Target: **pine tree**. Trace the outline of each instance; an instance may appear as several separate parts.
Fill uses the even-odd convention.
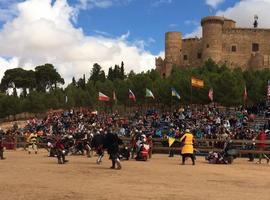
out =
[[[125,78],[124,66],[124,62],[123,61],[121,62],[120,75],[121,75],[120,78],[122,80],[126,79]]]
[[[76,86],[76,81],[74,76],[72,79],[72,85]]]

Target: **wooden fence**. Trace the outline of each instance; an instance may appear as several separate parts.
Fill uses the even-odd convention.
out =
[[[261,142],[257,140],[254,141],[250,140],[232,140],[234,145],[239,152],[239,156],[245,155],[250,153],[253,154],[259,154],[261,153],[270,154],[270,140],[265,141],[266,147],[263,151],[259,149],[258,144]],[[195,142],[194,146],[198,154],[203,154],[207,153],[211,151],[222,151],[224,144],[227,141],[222,140],[212,139],[196,139]],[[153,141],[153,152],[156,153],[167,153],[171,150],[175,152],[176,154],[180,154],[181,144],[182,143],[176,142],[171,146],[173,147],[168,147],[168,140],[154,138]],[[15,150],[18,148],[25,148],[27,145],[25,138],[21,136],[16,136],[18,137],[5,137],[3,144],[7,149],[11,149]],[[121,138],[126,145],[130,144],[131,138],[125,137],[121,137]],[[46,143],[42,142],[42,138],[41,138],[38,143],[38,147],[42,148],[46,147]],[[255,145],[252,144],[255,143]]]

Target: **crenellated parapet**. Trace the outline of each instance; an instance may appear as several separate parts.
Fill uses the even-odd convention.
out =
[[[245,28],[237,27],[234,20],[219,16],[208,16],[201,19],[202,33],[202,37],[186,38],[182,39],[182,34],[179,32],[167,32],[165,35],[165,58],[156,58],[156,68],[162,75],[167,76],[170,74],[173,66],[184,67],[194,67],[203,65],[204,62],[210,58],[220,65],[225,63],[229,68],[242,67],[242,69],[251,68],[261,69],[262,68],[270,68],[270,29],[258,27],[252,28]]]

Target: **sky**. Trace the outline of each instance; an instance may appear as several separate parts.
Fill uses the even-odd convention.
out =
[[[237,26],[246,27],[252,27],[253,17],[256,13],[259,17],[259,27],[270,28],[270,0],[0,0],[0,79],[6,70],[17,67],[21,67],[25,69],[32,69],[36,66],[51,62],[68,83],[74,75],[76,79],[84,75],[89,76],[91,66],[98,62],[107,73],[108,68],[123,61],[127,72],[131,71],[140,72],[155,68],[155,57],[164,55],[164,34],[168,31],[180,31],[184,37],[201,37],[200,21],[203,16],[216,15],[231,18],[237,22]]]

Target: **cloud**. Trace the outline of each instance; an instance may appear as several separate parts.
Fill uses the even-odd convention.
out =
[[[84,9],[101,8],[108,8],[115,5],[125,5],[129,4],[129,3],[134,0],[78,0],[78,2],[76,6],[75,7],[79,9]]]
[[[225,1],[226,0],[206,0],[206,4],[212,7],[213,8],[217,8],[218,6],[219,5]]]
[[[80,77],[84,74],[88,75],[93,64],[97,62],[101,65],[106,72],[110,66],[121,63],[123,60],[127,72],[131,70],[138,72],[153,68],[155,64],[155,56],[144,49],[144,45],[137,45],[128,41],[130,31],[118,37],[110,37],[102,35],[86,36],[81,28],[75,28],[71,21],[75,14],[74,11],[75,9],[68,4],[66,0],[28,0],[17,5],[18,14],[14,19],[4,24],[0,32],[0,60],[1,76],[6,69],[14,68],[18,66],[29,69],[47,62],[52,63],[66,80],[70,81],[73,76]]]
[[[114,37],[109,33],[104,31],[98,30],[94,30],[94,31],[97,35],[101,35],[107,37]]]
[[[176,28],[180,25],[173,23],[171,24],[169,24],[169,28]]]
[[[168,4],[172,3],[173,0],[156,0],[151,4],[153,7],[157,7],[161,5],[162,4]]]
[[[258,24],[259,22],[259,28],[270,28],[270,21],[268,20],[270,17],[270,0],[243,0],[236,3],[231,7],[227,8],[224,10],[218,10],[216,13],[217,16],[223,16],[227,18],[232,19],[236,21],[238,27],[249,27],[249,28],[253,27],[254,16],[256,13],[259,17]],[[201,27],[199,24],[199,26],[195,28],[193,32],[191,33],[186,34],[185,37],[201,37],[202,33]]]
[[[270,0],[242,0],[234,5],[233,7],[230,7],[223,11],[223,10],[218,11],[216,15],[223,16],[234,20],[237,22],[237,26],[246,27],[253,27],[254,16],[256,13],[259,17],[259,28],[270,28],[270,20],[269,22],[270,15],[270,11],[269,13],[270,7]]]
[[[24,1],[22,0],[0,0],[0,23],[1,21],[3,22],[11,20],[15,15],[16,17],[17,12],[16,7],[16,3]]]
[[[193,29],[195,30],[190,33],[185,34],[184,37],[185,38],[189,38],[200,37],[198,38],[202,37],[202,30],[201,26],[197,26],[199,27],[196,27],[196,29]]]
[[[198,26],[200,23],[198,21],[194,20],[188,20],[184,21],[184,24],[187,25]]]

